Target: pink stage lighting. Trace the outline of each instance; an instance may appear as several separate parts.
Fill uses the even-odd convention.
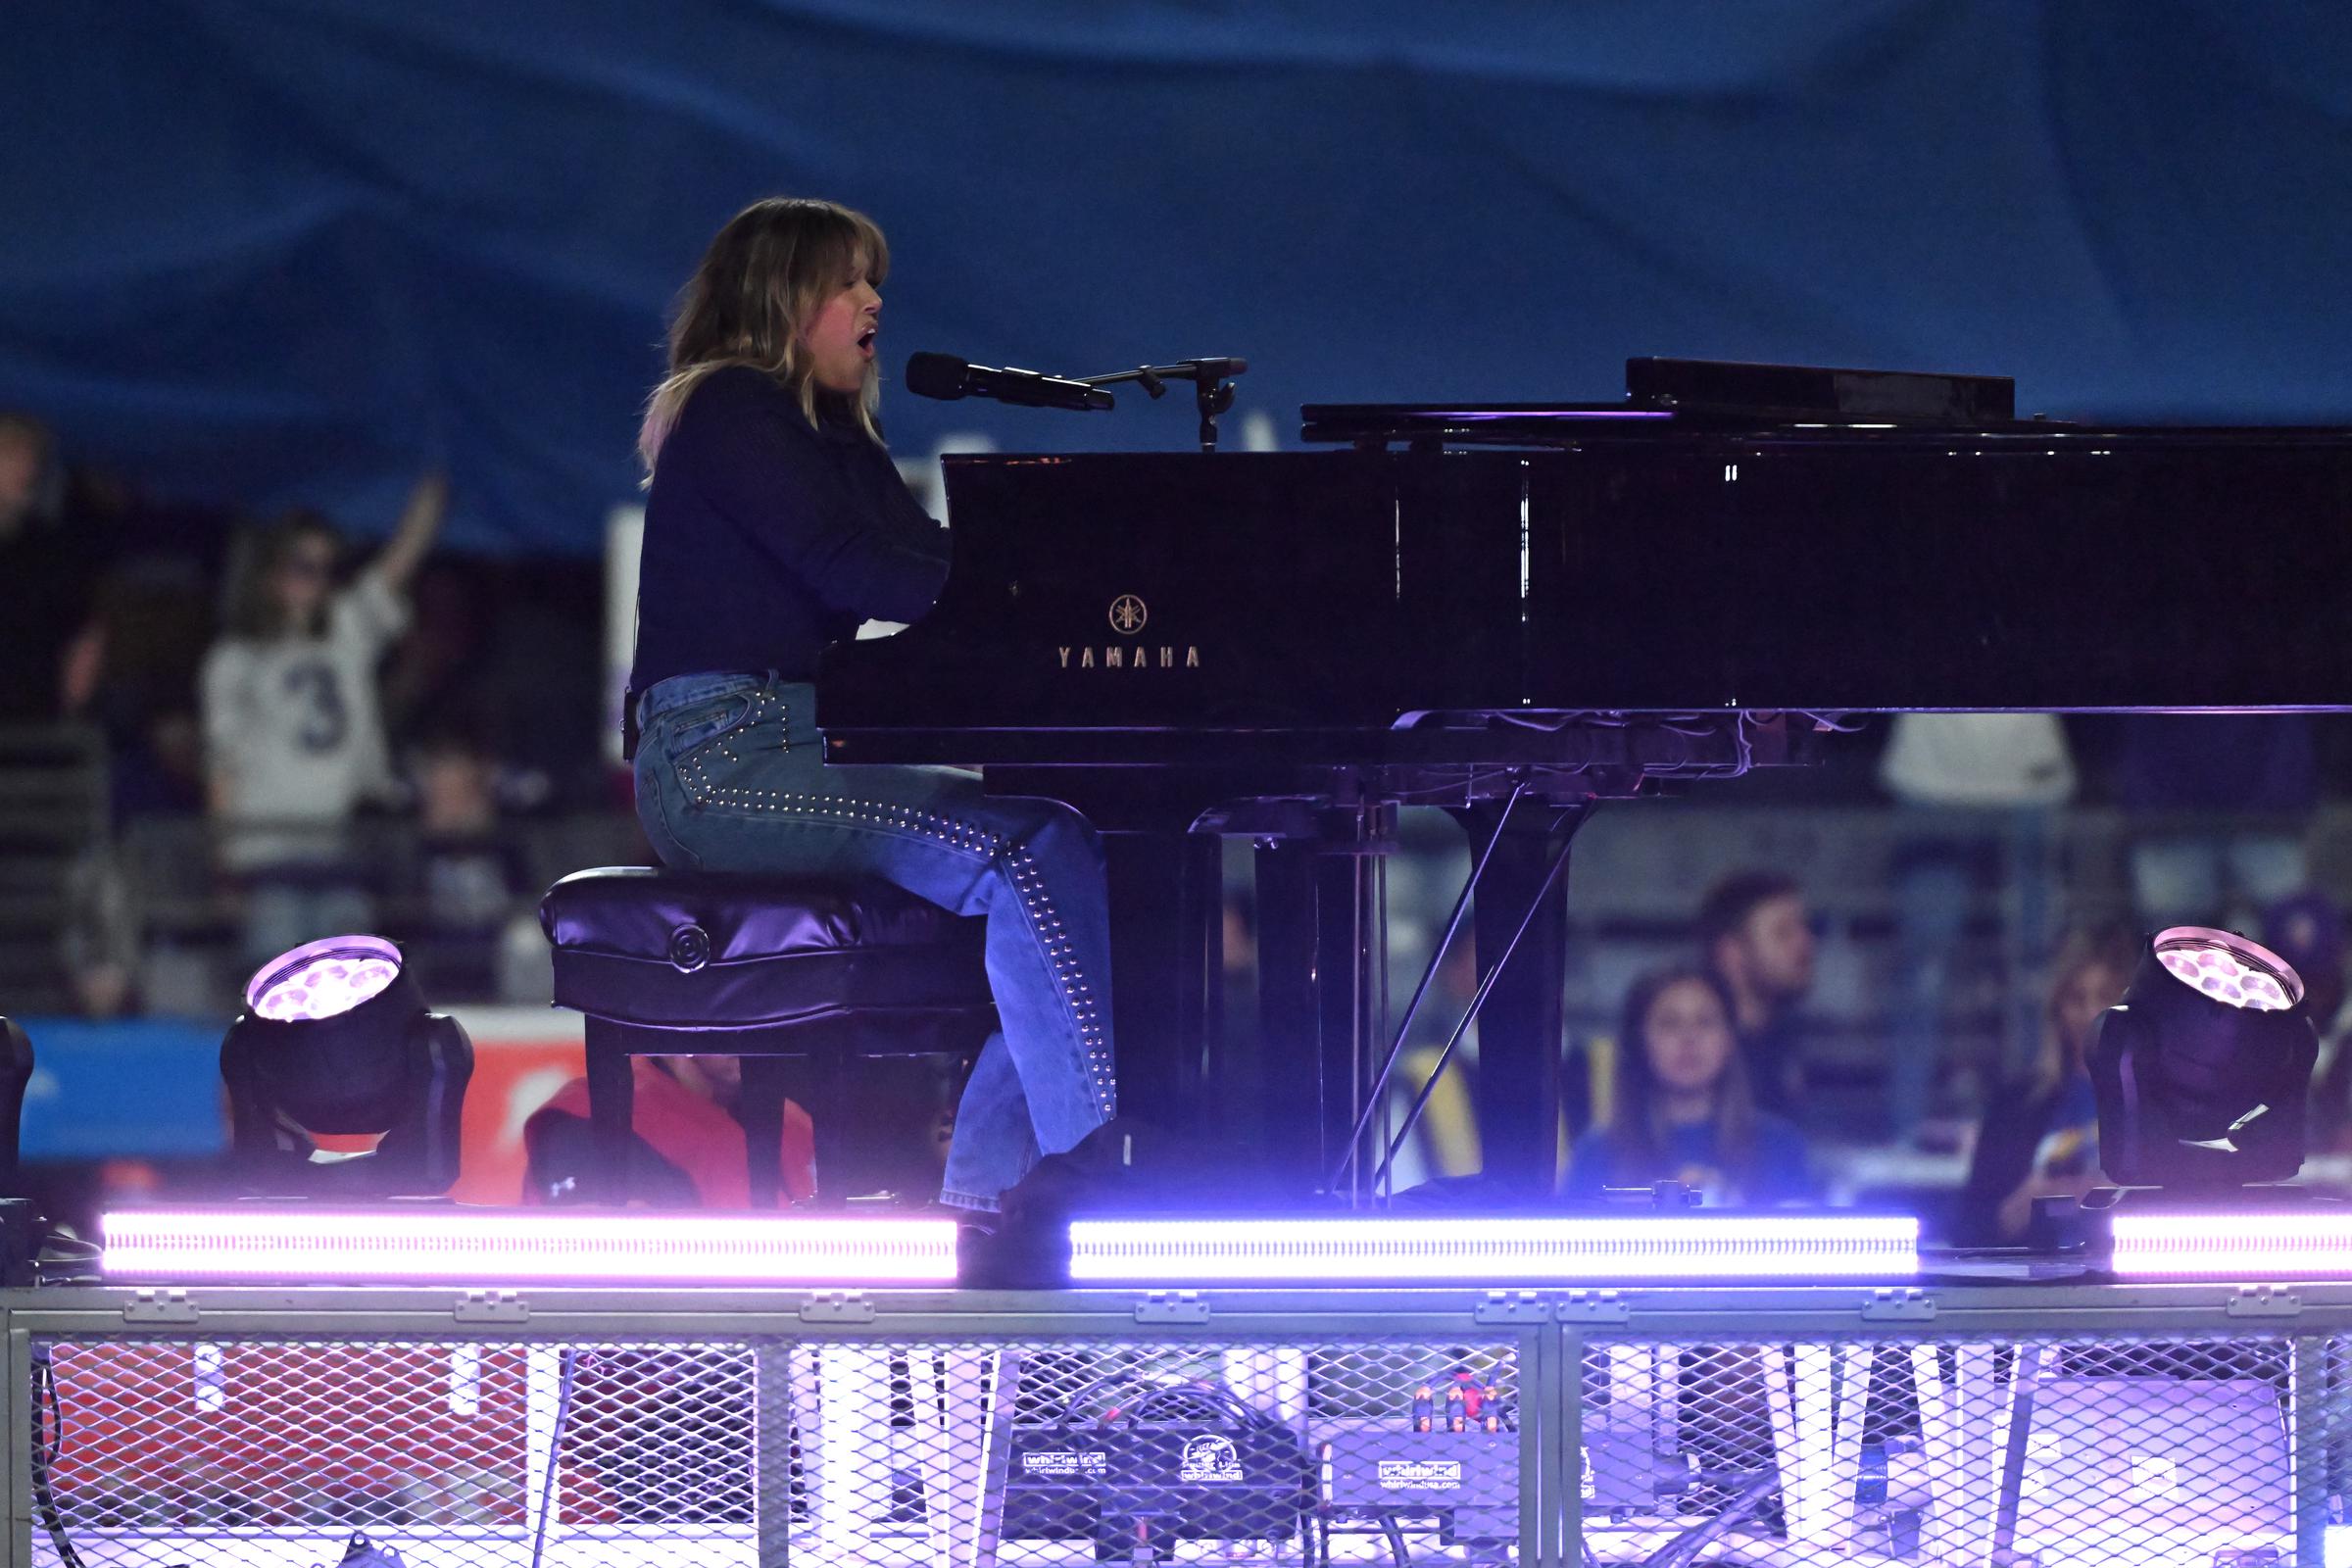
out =
[[[480,1286],[526,1282],[647,1285],[948,1284],[956,1278],[956,1228],[953,1220],[572,1213],[456,1209],[322,1211],[237,1207],[208,1210],[135,1209],[104,1215],[104,1270],[111,1276],[162,1281],[252,1280],[357,1283],[447,1282]]]
[[[2285,1011],[2302,999],[2303,985],[2291,966],[2269,949],[2233,933],[2192,925],[2168,928],[2154,938],[2154,953],[2167,971],[2193,990],[2230,1006],[2260,1011]]]
[[[2311,1210],[2262,1214],[2225,1211],[2168,1214],[2116,1212],[2110,1220],[2115,1275],[2138,1279],[2234,1279],[2242,1277],[2328,1278],[2352,1275],[2352,1210],[2319,1208]]]
[[[1908,1216],[1694,1215],[1666,1217],[1421,1218],[1076,1221],[1070,1225],[1072,1282],[1397,1284],[1682,1282],[1904,1278],[1918,1272],[1918,1221]]]
[[[400,974],[403,959],[391,942],[374,936],[351,935],[315,941],[276,956],[253,975],[245,991],[248,1007],[258,1017],[282,1022],[314,1020],[336,1016],[384,992]]]

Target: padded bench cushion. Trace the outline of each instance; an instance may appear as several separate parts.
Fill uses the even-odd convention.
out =
[[[541,922],[554,948],[555,1003],[595,1016],[648,1027],[692,1030],[770,1028],[854,1013],[888,1020],[984,1023],[994,1012],[983,966],[983,922],[958,917],[879,880],[837,882],[782,874],[694,873],[646,867],[610,867],[577,872],[554,884],[541,903]]]

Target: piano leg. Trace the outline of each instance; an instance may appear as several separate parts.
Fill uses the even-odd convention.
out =
[[[1567,904],[1567,869],[1545,881],[1588,809],[1581,807],[1512,811],[1478,889],[1473,914],[1479,975],[1483,984],[1507,949],[1510,955],[1478,1018],[1479,1062],[1475,1102],[1484,1175],[1498,1196],[1528,1200],[1547,1199],[1556,1185],[1565,1035],[1563,1012]],[[1469,836],[1473,860],[1494,839],[1502,814],[1501,803],[1481,803],[1453,811]],[[1528,924],[1514,951],[1510,945],[1523,920]]]
[[[1327,849],[1317,866],[1316,966],[1318,979],[1322,1085],[1317,1149],[1319,1179],[1328,1181],[1362,1114],[1379,1045],[1386,1045],[1379,969],[1386,956],[1382,864],[1376,852],[1356,853]],[[1368,1167],[1358,1160],[1338,1189],[1358,1206],[1370,1196]],[[1375,1117],[1375,1131],[1385,1123]]]
[[[1393,807],[1327,808],[1288,838],[1260,838],[1255,854],[1259,1001],[1257,1139],[1288,1189],[1303,1197],[1332,1181],[1364,1105],[1376,1046],[1385,1045],[1383,854],[1394,841]],[[1372,1162],[1350,1164],[1340,1189],[1357,1201],[1366,1197]]]
[[[1321,1023],[1316,977],[1317,855],[1311,841],[1260,841],[1254,852],[1258,1025],[1251,1051],[1258,1092],[1247,1114],[1236,1116],[1235,1132],[1245,1132],[1267,1154],[1286,1188],[1305,1193],[1321,1181],[1320,1137],[1323,1065],[1320,1048]]]
[[[1172,1130],[1199,1130],[1203,1119],[1201,1068],[1210,1022],[1218,1015],[1217,988],[1221,979],[1221,890],[1219,842],[1211,836],[1169,831],[1105,831],[1102,835],[1108,883],[1113,970],[1110,984],[1119,1111]]]

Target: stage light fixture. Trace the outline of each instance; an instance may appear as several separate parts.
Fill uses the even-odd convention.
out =
[[[437,1207],[324,1210],[242,1205],[224,1208],[158,1208],[116,1211],[102,1217],[103,1269],[112,1278],[131,1280],[392,1283],[684,1285],[951,1284],[956,1279],[957,1227],[949,1219],[511,1211]]]
[[[2117,1211],[2110,1220],[2113,1271],[2118,1277],[2139,1279],[2336,1278],[2352,1276],[2352,1207],[2331,1204],[2287,1212],[2233,1212],[2222,1210],[2179,1213]]]
[[[1237,1220],[1078,1220],[1068,1227],[1074,1283],[1139,1282],[1177,1286],[1231,1283],[1555,1284],[1907,1278],[1918,1273],[1918,1221],[1908,1216],[1788,1214],[1488,1218],[1459,1219],[1354,1217]]]
[[[326,938],[292,950],[258,969],[245,990],[246,1006],[223,1040],[220,1068],[231,1105],[233,1159],[247,1190],[266,1196],[428,1196],[443,1193],[458,1175],[460,1115],[472,1065],[472,1044],[456,1020],[430,1011],[394,944],[375,936]],[[329,1150],[320,1143],[371,1139],[372,1149]]]
[[[2154,935],[2123,1000],[2104,1014],[2087,1059],[2098,1105],[2101,1166],[2120,1185],[2213,1193],[2295,1176],[2305,1153],[2305,1109],[2318,1038],[2302,1007],[2304,983],[2281,957],[2242,936],[2210,928],[2179,925]]]

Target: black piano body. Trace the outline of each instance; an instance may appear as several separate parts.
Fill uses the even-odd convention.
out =
[[[1450,806],[1480,846],[1505,824],[1477,914],[1482,972],[1518,927],[1506,906],[1532,901],[1525,938],[1484,1013],[1480,1117],[1489,1174],[1532,1193],[1549,1185],[1558,1096],[1560,886],[1544,878],[1589,800],[1801,758],[1812,729],[1846,714],[1907,710],[2330,710],[2352,708],[2352,431],[2328,428],[2129,428],[1993,417],[1959,425],[1903,412],[1683,408],[1659,401],[1547,408],[1308,408],[1306,435],[1346,446],[1306,453],[950,457],[946,462],[955,564],[934,612],[896,636],[835,647],[819,670],[818,715],[832,762],[944,762],[983,767],[992,789],[1068,799],[1111,834],[1122,1105],[1152,1118],[1238,1125],[1303,1114],[1322,1129],[1300,1162],[1332,1170],[1362,1094],[1377,849],[1398,800]],[[1259,843],[1262,1020],[1257,1051],[1213,1039],[1215,832]]]

